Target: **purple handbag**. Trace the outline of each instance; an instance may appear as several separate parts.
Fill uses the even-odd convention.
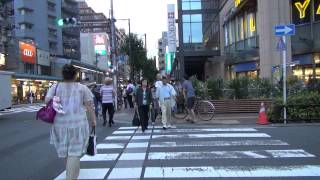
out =
[[[36,117],[37,121],[39,119],[43,121],[44,122],[52,124],[54,123],[55,115],[56,117],[56,112],[53,107],[53,101],[52,99],[47,103],[46,107],[42,107],[37,113]],[[56,94],[57,88],[59,84],[60,83],[58,83],[55,89],[54,97]]]

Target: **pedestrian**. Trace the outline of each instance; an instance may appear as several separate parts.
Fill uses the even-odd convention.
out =
[[[159,106],[159,102],[157,97],[156,95],[157,91],[154,85],[152,87],[151,85],[152,101],[151,118],[153,127],[155,125],[155,121],[157,117],[159,108],[160,108]]]
[[[176,94],[176,93],[173,87],[169,84],[167,79],[166,77],[162,77],[162,85],[161,87],[157,89],[157,97],[159,98],[162,114],[162,119],[163,129],[166,130],[167,128],[171,128],[172,123],[171,119],[172,105],[172,99],[175,98]]]
[[[157,80],[156,81],[154,87],[155,85],[155,90],[157,93],[163,84],[162,82],[162,78],[161,74],[157,74],[156,77]],[[156,110],[155,108],[156,113],[155,120],[160,113],[161,116],[161,109],[159,99],[160,98],[156,97],[156,101],[157,105],[155,105]]]
[[[66,180],[73,180],[78,178],[80,169],[80,157],[86,152],[89,136],[89,125],[87,115],[87,111],[90,116],[91,123],[94,128],[96,125],[96,121],[94,113],[93,99],[93,95],[87,86],[81,84],[75,81],[77,73],[77,69],[73,66],[68,64],[63,66],[62,74],[63,76],[63,82],[53,85],[48,91],[45,102],[47,103],[56,96],[60,98],[62,107],[65,114],[57,113],[52,128],[50,138],[50,144],[54,145],[57,151],[59,158],[66,158]],[[56,94],[54,93],[56,88]]]
[[[184,107],[184,100],[185,102],[184,97],[183,90],[181,82],[181,80],[176,80],[174,86],[175,89],[177,93],[176,100],[177,98],[177,108],[176,106],[177,113],[182,113],[185,108]]]
[[[127,87],[125,85],[123,88],[123,93],[122,91],[123,97],[123,98],[125,109],[127,109],[128,105],[128,100],[126,92]]]
[[[29,100],[30,104],[33,104],[34,96],[35,96],[32,90],[31,92],[30,90],[29,95]]]
[[[195,91],[192,82],[190,81],[188,76],[187,75],[184,77],[184,81],[182,85],[183,89],[184,99],[186,100],[186,104],[188,113],[188,116],[186,118],[187,121],[191,121],[191,123],[195,123],[196,122],[196,118],[194,110],[195,98]]]
[[[112,84],[112,78],[106,77],[105,80],[105,85],[101,87],[100,92],[102,99],[102,112],[104,123],[103,121],[103,126],[106,126],[107,121],[106,118],[106,113],[108,110],[109,120],[109,127],[111,127],[113,123],[114,125],[113,116],[115,111],[114,106],[115,90]]]
[[[138,111],[140,119],[141,124],[142,132],[145,132],[146,129],[148,129],[149,113],[149,112],[151,108],[152,98],[152,94],[150,88],[148,88],[148,81],[145,79],[144,78],[141,82],[141,86],[136,90],[134,101],[135,99],[135,107]]]
[[[134,92],[135,87],[132,82],[133,81],[129,80],[128,83],[126,91],[128,101],[130,108],[134,108],[134,107],[132,99]]]
[[[97,85],[95,84],[94,84],[90,86],[91,90],[92,94],[93,92],[94,98],[94,103],[95,111],[96,119],[100,118],[99,117],[99,105],[101,105],[101,101],[102,101],[100,92]]]

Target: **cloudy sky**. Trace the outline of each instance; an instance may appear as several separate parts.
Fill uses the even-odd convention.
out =
[[[131,18],[131,31],[138,34],[143,39],[145,32],[147,35],[147,40],[148,56],[152,57],[157,55],[157,40],[161,37],[162,31],[167,31],[167,4],[176,4],[177,0],[114,0],[114,15],[116,19],[120,19]],[[109,18],[110,6],[110,0],[86,0],[89,6],[93,8],[97,12],[103,12]],[[119,21],[115,23],[117,27],[126,29],[126,32],[128,32],[128,23],[125,21]]]

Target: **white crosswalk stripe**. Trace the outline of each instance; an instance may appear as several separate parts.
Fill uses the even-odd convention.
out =
[[[122,127],[115,131],[110,136],[106,137],[102,143],[97,145],[98,153],[96,156],[85,156],[81,158],[81,163],[90,163],[90,168],[95,163],[104,162],[106,167],[101,169],[101,163],[97,168],[87,169],[81,169],[79,179],[134,179],[147,178],[166,179],[175,178],[179,179],[186,178],[213,178],[217,179],[222,178],[266,178],[271,179],[276,178],[301,177],[320,177],[320,164],[310,163],[305,163],[311,161],[316,161],[316,156],[303,149],[295,147],[284,141],[275,139],[268,134],[261,132],[257,129],[253,128],[176,128],[163,131],[159,126],[144,133],[140,132],[141,130],[135,127]],[[65,171],[56,178],[56,180],[65,176]],[[216,159],[223,161],[222,165],[216,164]],[[257,161],[264,162],[263,166],[252,162]],[[300,159],[304,160],[301,164],[297,163]],[[110,163],[116,164],[110,167]],[[234,164],[236,158],[238,163]],[[267,164],[271,162],[278,162],[276,163]],[[295,164],[290,164],[290,162],[295,162]],[[187,159],[188,163],[184,163]]]
[[[10,109],[6,109],[2,111],[1,110],[0,116],[7,115],[15,114],[24,112],[33,113],[31,112],[36,112],[44,105],[28,105],[30,106],[23,107],[19,107]]]

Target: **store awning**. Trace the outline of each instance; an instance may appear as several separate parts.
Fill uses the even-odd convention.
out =
[[[76,60],[72,60],[71,63],[71,64],[80,69],[91,71],[96,71],[101,72],[103,73],[104,71],[100,69],[93,65],[86,63]]]
[[[14,72],[13,77],[23,79],[41,80],[57,81],[62,81],[62,78],[52,76],[38,75],[31,74],[19,73],[15,73]]]
[[[302,55],[296,55],[292,57],[292,62],[294,62],[299,65],[311,65],[312,63],[312,58],[313,58],[312,54],[304,54]]]
[[[257,63],[255,62],[246,62],[248,63],[235,64],[233,67],[233,71],[236,72],[240,72],[253,71],[257,69]]]

